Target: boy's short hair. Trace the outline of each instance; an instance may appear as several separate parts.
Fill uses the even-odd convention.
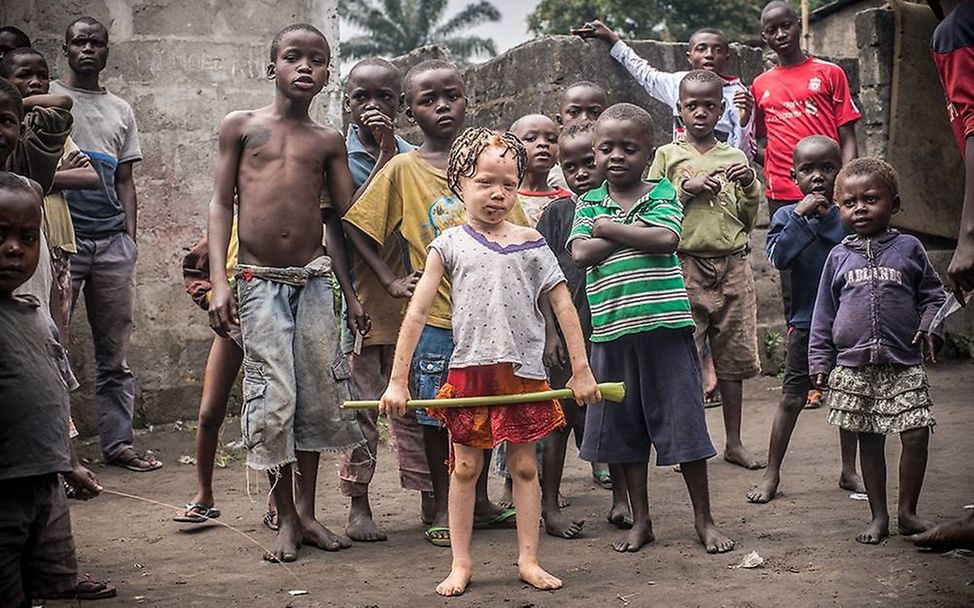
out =
[[[885,161],[874,157],[861,157],[852,160],[841,168],[836,178],[835,190],[841,190],[843,181],[850,176],[875,175],[889,188],[893,197],[898,196],[898,174],[894,167]]]
[[[607,96],[605,89],[600,85],[592,81],[586,80],[580,80],[572,83],[565,88],[562,97],[564,98],[568,91],[577,88],[590,88],[599,91],[603,96]]]
[[[109,30],[105,25],[93,17],[87,16],[83,16],[76,19],[69,24],[65,30],[65,43],[70,43],[71,37],[71,30],[77,25],[82,24],[100,27],[105,33],[106,43],[109,38]]]
[[[718,91],[722,91],[724,84],[723,79],[713,71],[700,69],[695,69],[690,71],[681,79],[679,89],[682,93],[684,83],[688,82],[707,83],[717,85]]]
[[[454,71],[462,80],[462,76],[457,66],[450,62],[438,59],[432,59],[423,61],[415,65],[408,70],[403,80],[403,90],[407,89],[412,80],[418,76],[427,72],[442,69],[446,69]]]
[[[824,135],[817,134],[808,136],[799,141],[795,147],[793,153],[793,162],[799,151],[799,150],[812,145],[820,145],[830,147],[841,159],[841,149],[838,142],[834,139]]]
[[[718,36],[724,41],[725,45],[728,41],[727,37],[723,31],[717,28],[709,27],[704,27],[696,30],[689,36],[688,41],[692,41],[695,36],[702,34],[708,34]]]
[[[324,34],[313,25],[305,23],[294,23],[284,28],[277,33],[272,40],[270,48],[270,62],[276,61],[280,48],[280,44],[283,37],[289,33],[296,31],[305,31],[313,34],[321,38],[330,57],[331,51],[330,46],[327,39]]]
[[[596,126],[605,120],[613,120],[633,122],[639,125],[641,131],[645,133],[648,143],[652,144],[654,126],[651,115],[644,109],[634,104],[623,102],[614,104],[605,109],[599,117],[596,123]]]
[[[24,114],[23,107],[23,98],[18,88],[10,82],[4,78],[0,78],[0,97],[6,96],[12,99],[18,112],[18,118],[22,119]]]
[[[39,193],[34,187],[32,181],[12,172],[0,170],[0,193],[11,193],[22,192],[27,193],[41,200]]]
[[[527,167],[527,152],[521,140],[511,132],[500,132],[481,127],[467,128],[453,143],[450,150],[447,174],[447,183],[451,191],[462,199],[460,181],[462,177],[472,177],[476,172],[477,163],[482,153],[489,147],[496,147],[513,153],[516,163],[518,184],[523,180]]]
[[[562,131],[561,138],[574,138],[585,134],[592,135],[595,129],[595,121],[584,120],[572,123]]]
[[[402,73],[401,69],[389,61],[381,58],[374,57],[364,59],[353,65],[348,74],[346,81],[346,88],[348,87],[354,73],[361,67],[374,66],[389,70],[395,74],[397,79],[401,87],[402,79]]]
[[[6,53],[0,61],[0,77],[5,78],[9,78],[13,70],[14,62],[21,57],[32,56],[36,56],[41,58],[46,64],[46,59],[42,53],[36,49],[29,47],[18,47]]]
[[[760,18],[763,20],[768,12],[780,8],[784,8],[791,12],[792,15],[796,17],[798,16],[793,7],[786,0],[772,0],[763,7]]]
[[[15,39],[15,48],[24,47],[30,47],[32,43],[28,35],[20,29],[11,25],[7,25],[0,27],[0,34],[5,33],[9,33],[13,35]]]

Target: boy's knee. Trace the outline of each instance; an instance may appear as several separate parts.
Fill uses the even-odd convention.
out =
[[[468,483],[475,482],[479,477],[481,472],[482,464],[477,462],[474,458],[466,458],[456,455],[452,475],[457,482],[462,483]]]
[[[224,412],[203,411],[200,412],[198,421],[200,429],[204,431],[218,431],[224,420]]]
[[[789,394],[784,394],[780,402],[779,407],[784,411],[791,414],[798,413],[804,409],[806,401],[806,397],[803,395]]]
[[[534,481],[537,477],[537,466],[534,458],[529,459],[523,458],[518,458],[514,459],[508,459],[507,466],[513,480],[524,482],[529,482]]]

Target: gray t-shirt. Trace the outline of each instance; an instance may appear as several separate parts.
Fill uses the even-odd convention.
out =
[[[538,304],[540,296],[566,280],[554,254],[543,238],[514,245],[502,246],[490,241],[467,224],[446,230],[429,244],[429,248],[437,251],[443,259],[446,276],[451,286],[452,319],[455,348],[450,364],[451,369],[511,362],[515,375],[523,378],[545,380],[547,376],[542,360],[545,341],[545,323]]]
[[[91,163],[101,179],[102,187],[97,190],[63,190],[69,206],[76,234],[84,238],[102,238],[125,230],[125,214],[115,188],[115,174],[119,164],[142,160],[139,135],[133,110],[127,102],[106,90],[92,91],[69,87],[57,80],[50,84],[50,93],[70,96],[74,103],[72,110],[74,124],[71,136],[81,151],[91,159]]]
[[[59,366],[64,354],[63,348],[55,340],[48,320],[44,319],[34,298],[0,294],[0,480],[12,479],[71,471],[68,432],[69,404],[68,389]]]

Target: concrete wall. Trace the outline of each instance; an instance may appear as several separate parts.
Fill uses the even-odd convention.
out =
[[[140,129],[145,160],[135,167],[139,204],[139,253],[135,323],[129,362],[137,377],[137,421],[159,422],[196,416],[206,350],[212,337],[203,312],[194,306],[182,290],[180,263],[186,249],[204,234],[215,157],[218,125],[222,117],[231,110],[266,106],[272,99],[273,85],[264,78],[270,42],[276,31],[293,22],[309,22],[323,31],[334,46],[338,39],[337,0],[254,0],[227,2],[216,0],[93,0],[82,2],[1,0],[0,23],[20,26],[34,39],[57,74],[67,68],[60,51],[66,25],[78,16],[92,15],[110,27],[110,55],[102,83],[133,105]],[[92,400],[94,371],[91,343],[81,304],[71,329],[73,365],[83,386],[72,401],[76,418],[84,433],[93,431],[96,421]],[[319,121],[340,126],[337,86],[333,84],[314,104],[313,114]],[[332,73],[337,75],[334,47]]]
[[[858,50],[856,26],[856,14],[861,11],[885,5],[885,0],[861,0],[854,2],[836,3],[843,6],[837,10],[833,9],[831,4],[812,12],[809,30],[809,52],[815,56],[841,57],[854,58],[858,56]]]

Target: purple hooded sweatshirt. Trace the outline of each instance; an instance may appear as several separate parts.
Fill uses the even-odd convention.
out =
[[[920,242],[914,237],[891,230],[871,238],[850,235],[831,251],[823,269],[811,323],[809,343],[809,375],[828,373],[836,366],[857,367],[876,364],[920,365],[923,360],[921,343],[912,344],[917,330],[929,331],[932,319],[946,298],[942,283],[932,267]]]

